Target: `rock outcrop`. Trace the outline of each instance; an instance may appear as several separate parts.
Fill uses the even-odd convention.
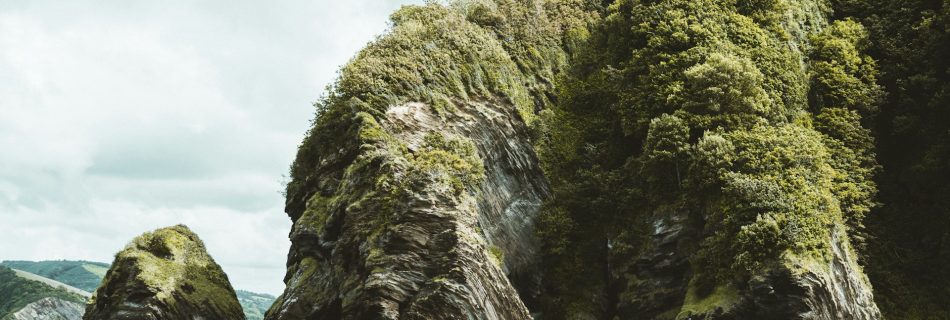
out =
[[[78,303],[50,297],[39,300],[28,305],[4,319],[5,320],[78,320],[82,319],[84,312],[84,306]]]
[[[132,240],[125,249],[118,253],[105,278],[88,305],[83,319],[94,320],[127,319],[219,319],[223,320],[244,319],[244,315],[226,275],[208,254],[201,240],[185,226],[179,225],[146,233]]]
[[[314,126],[300,146],[287,188],[286,211],[293,222],[285,290],[268,312],[265,319],[676,319],[876,319],[881,318],[849,241],[845,215],[852,213],[838,201],[842,164],[831,160],[822,135],[809,124],[807,37],[829,24],[820,0],[794,1],[794,9],[776,4],[675,1],[594,1],[476,0],[406,7],[392,15],[392,30],[369,45],[341,71],[341,78],[319,104]]]
[[[438,4],[405,7],[393,15],[393,29],[364,50],[343,71],[336,90],[319,107],[321,111],[294,164],[287,193],[287,211],[294,223],[290,236],[292,243],[286,279],[287,288],[268,312],[266,319],[457,319],[529,319],[530,297],[539,294],[538,245],[532,225],[548,188],[535,155],[528,124],[537,108],[544,108],[553,96],[553,80],[566,61],[561,33],[569,27],[554,14],[584,15],[586,1],[551,3],[540,1],[467,1],[446,7]]]

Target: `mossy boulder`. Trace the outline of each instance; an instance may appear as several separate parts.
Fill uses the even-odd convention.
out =
[[[132,240],[116,257],[104,280],[87,306],[84,319],[106,320],[111,319],[245,319],[244,314],[226,275],[206,251],[203,242],[183,224],[148,232]]]

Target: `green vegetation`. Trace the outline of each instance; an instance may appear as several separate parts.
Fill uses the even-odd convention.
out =
[[[43,298],[52,297],[79,303],[85,303],[85,298],[78,295],[67,292],[61,289],[51,287],[41,282],[24,279],[17,276],[14,271],[4,266],[0,266],[0,319],[2,319],[27,305]]]
[[[612,299],[628,305],[640,303],[638,279],[625,275],[613,281],[603,270],[633,263],[641,253],[652,250],[650,239],[657,215],[682,214],[701,237],[677,252],[688,256],[692,268],[691,293],[684,297],[666,292],[683,305],[683,312],[704,312],[731,305],[736,300],[714,288],[741,288],[752,277],[802,264],[800,260],[828,261],[831,257],[829,225],[848,225],[851,238],[864,239],[863,220],[875,203],[873,175],[877,170],[871,133],[864,123],[875,114],[882,94],[876,83],[876,63],[862,51],[867,47],[866,31],[853,20],[828,21],[829,7],[821,1],[653,1],[615,0],[562,82],[559,105],[545,113],[540,153],[555,193],[539,221],[546,254],[546,275],[559,281],[549,286],[547,311],[567,318],[582,317],[609,318],[625,311],[610,307]],[[616,293],[610,286],[625,279],[630,285]],[[677,312],[665,312],[645,317],[675,317]]]
[[[381,125],[390,106],[422,101],[444,120],[466,104],[487,102],[512,106],[529,126],[553,194],[545,203],[536,228],[543,246],[543,287],[539,309],[549,319],[625,317],[654,300],[673,301],[639,317],[669,319],[727,312],[745,297],[749,283],[784,271],[826,273],[835,240],[869,272],[879,306],[890,319],[948,318],[945,306],[950,300],[950,229],[950,83],[950,3],[946,0],[729,0],[694,0],[538,1],[543,10],[531,11],[511,0],[474,0],[406,7],[393,14],[391,33],[376,40],[342,69],[339,80],[316,106],[318,114],[291,168],[292,182],[287,186],[288,208],[300,231],[323,233],[339,211],[356,209],[376,213],[362,250],[370,252],[369,270],[384,272],[370,264],[388,256],[375,244],[408,194],[432,186],[464,198],[485,176],[472,140],[439,133],[428,134],[423,145],[411,148]],[[683,256],[686,271],[658,276],[676,278],[668,288],[650,289],[651,281],[638,275],[644,257],[666,249]],[[672,227],[683,232],[674,250],[659,247],[657,238]],[[293,262],[308,273],[317,267],[310,259]],[[340,187],[323,185],[326,180],[351,182]],[[335,170],[346,173],[327,179],[320,175]],[[501,251],[491,247],[488,254],[501,261]],[[862,269],[849,259],[851,270]]]
[[[477,103],[511,108],[523,121],[538,129],[537,111],[549,108],[555,101],[555,84],[573,52],[564,48],[576,48],[588,34],[588,21],[596,18],[599,1],[578,0],[526,2],[519,0],[473,0],[441,5],[434,1],[421,6],[406,6],[393,14],[391,31],[371,43],[343,68],[337,81],[316,105],[317,113],[313,126],[299,147],[297,157],[290,170],[291,181],[287,186],[287,211],[295,222],[291,239],[337,238],[344,214],[350,232],[359,232],[360,269],[372,273],[392,272],[391,267],[405,265],[384,248],[387,230],[399,227],[399,215],[421,195],[438,200],[438,205],[468,210],[474,209],[478,186],[484,179],[485,169],[471,139],[446,132],[425,133],[420,145],[408,146],[406,139],[383,127],[388,108],[412,102],[421,102],[437,116],[447,119],[462,107],[474,108]],[[322,267],[323,261],[300,253],[288,261],[294,281],[305,280],[315,272],[336,272]],[[314,286],[291,284],[276,305],[285,305],[284,297],[318,297],[327,295]],[[455,276],[452,270],[440,280],[446,281]]]
[[[504,251],[500,248],[496,246],[489,246],[488,249],[489,257],[493,263],[500,267],[504,267]]]
[[[868,216],[869,247],[866,268],[875,286],[875,297],[886,316],[891,319],[950,319],[950,267],[950,209],[950,125],[950,18],[950,2],[938,0],[833,0],[836,14],[852,16],[866,28],[866,40],[861,43],[879,63],[878,82],[884,87],[886,94],[873,125],[877,142],[878,158],[884,169],[879,176],[880,202],[885,204],[873,209]]]
[[[343,165],[356,155],[331,156],[338,150],[360,150],[353,141],[377,141],[388,144],[381,149],[399,153],[401,147],[382,130],[365,126],[376,126],[388,107],[409,102],[425,102],[438,113],[451,112],[457,104],[479,101],[505,102],[514,106],[526,122],[534,123],[535,111],[550,107],[557,73],[566,67],[567,56],[562,47],[562,33],[569,33],[573,42],[586,35],[587,22],[596,14],[594,1],[575,0],[544,2],[546,15],[538,16],[538,12],[513,0],[495,1],[456,1],[449,7],[433,3],[422,6],[405,6],[391,16],[392,28],[388,34],[371,43],[341,70],[339,80],[328,89],[327,95],[316,104],[317,114],[314,124],[301,144],[296,159],[291,167],[287,195],[299,209],[305,206],[308,177],[322,161],[333,161]]]
[[[730,310],[739,299],[739,293],[737,289],[728,285],[714,288],[711,293],[701,295],[697,292],[701,289],[691,285],[688,290],[683,305],[682,310],[677,314],[676,319],[690,319],[691,316],[708,314],[716,312],[716,308],[725,311]]]
[[[238,300],[242,307],[247,320],[262,320],[266,312],[276,299],[275,297],[267,294],[262,294],[250,292],[242,290],[237,290],[236,293]]]
[[[41,261],[37,262],[29,261],[3,261],[0,265],[28,272],[61,282],[68,285],[90,292],[94,292],[99,285],[109,267],[106,263],[83,261],[74,261],[61,260],[57,261]]]

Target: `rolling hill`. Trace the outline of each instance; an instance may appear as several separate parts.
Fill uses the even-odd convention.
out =
[[[18,272],[4,266],[0,266],[0,319],[5,319],[15,312],[30,304],[45,298],[53,298],[74,303],[85,304],[86,298],[78,294],[66,290],[65,287],[54,287],[47,283],[55,283],[48,279],[41,281],[36,281],[41,277],[21,272]]]
[[[84,261],[75,261],[60,260],[56,261],[6,261],[0,262],[0,265],[13,269],[20,270],[61,282],[88,292],[94,292],[108,269],[109,265],[105,263]]]

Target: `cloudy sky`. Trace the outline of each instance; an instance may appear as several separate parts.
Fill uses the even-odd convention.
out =
[[[282,292],[290,222],[283,212],[282,180],[313,114],[312,104],[334,78],[337,69],[372,38],[386,30],[388,14],[403,4],[423,2],[410,0],[210,1],[67,1],[1,0],[0,5],[0,260],[80,259],[111,262],[113,255],[138,233],[183,222],[197,232],[236,288],[275,294]]]

